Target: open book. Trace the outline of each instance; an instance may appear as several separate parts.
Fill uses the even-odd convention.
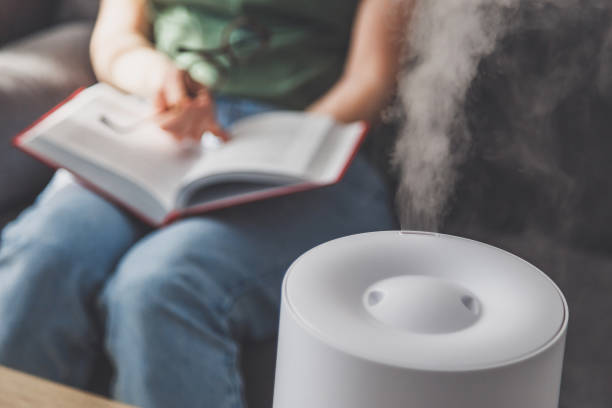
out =
[[[224,144],[204,143],[200,149],[185,149],[151,121],[152,109],[145,101],[122,93],[107,85],[97,84],[80,92],[48,114],[15,139],[15,145],[52,166],[67,169],[92,188],[134,212],[153,225],[163,225],[183,215],[201,212],[331,184],[340,180],[366,133],[366,123],[339,124],[330,117],[300,112],[282,111],[254,115],[235,122],[229,129],[232,139]]]

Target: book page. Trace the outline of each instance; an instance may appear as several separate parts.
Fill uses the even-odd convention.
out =
[[[171,210],[179,188],[180,181],[200,158],[200,151],[185,151],[171,137],[150,121],[152,110],[149,104],[134,97],[124,95],[106,85],[99,84],[84,91],[73,99],[70,104],[66,105],[53,114],[51,119],[35,129],[37,134],[41,135],[49,142],[61,147],[63,151],[71,153],[130,180],[147,190],[160,201],[165,208]],[[24,143],[29,143],[26,136]],[[78,168],[71,169],[78,173]]]
[[[319,184],[330,184],[338,180],[351,157],[354,153],[363,136],[366,129],[365,123],[358,122],[347,125],[335,125],[325,140],[320,146],[312,161],[308,165],[308,179]]]
[[[309,164],[335,122],[330,117],[299,112],[272,112],[255,115],[238,121],[230,128],[231,140],[215,149],[207,150],[182,181],[185,187],[197,181],[201,185],[206,185],[206,178],[219,181],[215,175],[224,174],[228,176],[251,174],[261,183],[262,176],[269,175],[276,181],[281,176],[290,179],[303,179],[307,176]]]
[[[156,197],[152,196],[149,191],[132,182],[128,179],[120,176],[116,173],[100,167],[89,161],[84,161],[81,157],[65,152],[62,148],[47,141],[43,138],[39,138],[31,142],[31,146],[38,152],[46,157],[53,157],[57,162],[70,169],[79,168],[78,176],[95,187],[97,191],[113,197],[121,197],[121,204],[129,208],[145,219],[155,225],[161,225],[170,210],[164,207]]]

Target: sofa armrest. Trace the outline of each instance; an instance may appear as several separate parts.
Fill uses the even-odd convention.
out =
[[[0,45],[4,44],[45,27],[51,24],[57,4],[57,0],[2,0],[0,7]]]
[[[21,130],[80,87],[92,84],[95,80],[89,61],[88,45],[93,24],[86,22],[58,25],[20,40],[0,49],[0,124],[0,192],[0,212],[19,206],[25,201],[31,200],[42,188],[52,173],[49,168],[13,148],[11,144],[12,138]]]

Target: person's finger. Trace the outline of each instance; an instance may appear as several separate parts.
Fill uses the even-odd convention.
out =
[[[209,116],[204,119],[200,118],[199,125],[199,132],[203,135],[205,132],[209,132],[213,134],[223,142],[229,141],[230,137],[229,133],[224,129],[219,124],[214,116]]]
[[[163,89],[159,89],[161,90],[158,90],[153,100],[153,106],[155,110],[155,112],[160,113],[167,110],[169,108],[167,103]]]
[[[177,112],[176,110],[172,110],[161,114],[156,116],[156,121],[159,127],[163,130],[171,134],[174,138],[179,139],[185,138],[188,133],[190,129],[191,124],[183,111]]]
[[[208,88],[204,85],[199,82],[195,81],[187,71],[183,71],[184,75],[184,82],[187,90],[189,94],[192,98],[197,97],[203,94],[208,94]]]
[[[209,92],[204,92],[199,94],[193,101],[193,105],[199,109],[201,113],[201,115],[202,133],[209,131],[214,134],[223,141],[228,141],[230,137],[228,132],[221,127],[216,118],[216,110],[213,98]]]
[[[215,111],[215,107],[213,99],[210,93],[206,90],[201,90],[192,100],[192,105],[197,108],[204,112],[209,111],[214,117]]]
[[[193,100],[182,102],[180,106],[171,109],[156,116],[156,120],[159,126],[165,131],[171,134],[175,139],[180,140],[188,138],[198,141],[206,131],[210,131],[222,141],[228,141],[230,137],[229,133],[223,129],[217,121],[215,115],[214,103],[209,94],[201,94]]]
[[[164,124],[176,134],[178,138],[189,138],[197,141],[201,140],[202,134],[210,127],[206,124],[210,121],[205,117],[209,115],[209,111],[201,109],[193,103],[188,103],[181,112],[180,116],[173,118],[171,122]]]
[[[208,126],[207,131],[209,131],[217,137],[220,141],[224,142],[228,142],[231,138],[231,136],[229,132],[222,127],[215,121]]]
[[[207,129],[223,142],[226,142],[230,140],[230,134],[224,129],[220,126],[216,120],[213,120],[209,125],[209,129]]]
[[[202,127],[202,123],[199,116],[196,110],[189,118],[190,125],[187,131],[185,136],[197,142],[200,142],[203,135],[206,129]]]
[[[198,132],[202,134],[208,131],[212,133],[216,136],[222,141],[227,142],[230,138],[229,133],[223,129],[217,120],[214,114],[211,110],[208,109],[204,110],[198,110],[196,119],[198,126]]]
[[[190,99],[184,79],[184,72],[176,69],[173,69],[168,72],[165,83],[163,88],[167,105],[171,107],[178,106],[185,101]]]

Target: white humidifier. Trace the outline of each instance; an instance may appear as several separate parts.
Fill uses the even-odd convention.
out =
[[[556,408],[558,403],[568,312],[567,304],[558,287],[537,268],[508,252],[474,241],[441,234],[396,231],[361,234],[334,240],[310,250],[295,261],[288,271],[283,284],[281,314],[274,401],[274,408]]]

